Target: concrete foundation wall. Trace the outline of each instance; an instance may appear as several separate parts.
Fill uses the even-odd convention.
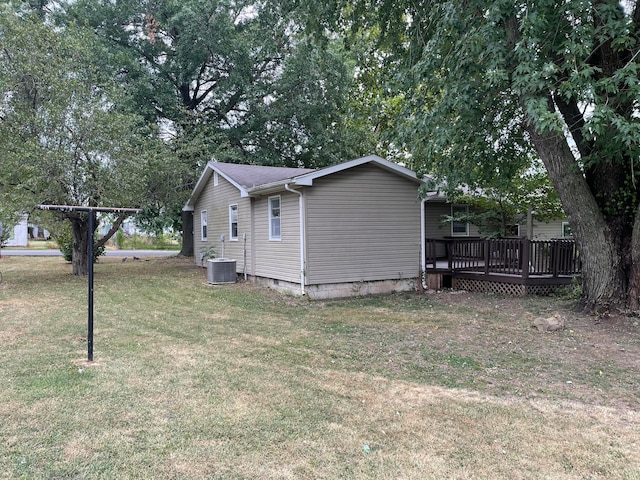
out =
[[[416,290],[418,283],[418,278],[408,278],[410,279],[392,280],[337,283],[331,284],[309,285],[305,286],[305,294],[311,299],[323,299],[353,297]],[[269,287],[281,292],[296,295],[301,295],[301,291],[300,284],[262,277],[251,277],[251,281],[263,286]]]

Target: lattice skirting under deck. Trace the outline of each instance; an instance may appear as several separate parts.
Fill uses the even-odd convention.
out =
[[[478,280],[476,279],[452,278],[452,288],[455,290],[463,290],[477,292],[488,292],[503,295],[521,296],[530,295],[548,295],[558,290],[566,287],[566,285],[527,285]]]

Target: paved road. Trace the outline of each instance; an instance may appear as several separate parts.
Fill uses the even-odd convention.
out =
[[[173,250],[106,250],[105,255],[107,256],[122,257],[160,257],[176,255],[180,252]],[[34,249],[7,249],[3,248],[0,252],[2,256],[61,256],[61,252],[59,250],[51,249],[44,249],[40,250]]]

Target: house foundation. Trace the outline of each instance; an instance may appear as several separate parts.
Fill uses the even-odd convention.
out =
[[[412,291],[416,289],[418,278],[409,278],[407,279],[351,282],[315,285],[309,285],[305,287],[306,294],[312,299],[323,299],[347,297],[353,297],[371,295],[392,293],[397,292]]]
[[[305,286],[305,295],[311,299],[318,300],[336,298],[342,298],[410,291],[414,291],[416,289],[418,278],[409,278],[407,279],[351,282],[309,285]],[[274,279],[262,277],[251,277],[251,281],[259,285],[268,287],[286,294],[297,295],[301,295],[301,288],[299,283],[290,282]]]

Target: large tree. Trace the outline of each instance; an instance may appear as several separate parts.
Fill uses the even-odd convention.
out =
[[[379,49],[395,61],[397,75],[385,79],[390,91],[402,96],[403,112],[396,127],[397,139],[412,155],[411,161],[448,178],[451,183],[458,182],[481,186],[499,184],[522,171],[532,150],[539,155],[559,195],[582,254],[584,298],[588,306],[613,305],[638,309],[640,301],[640,212],[638,202],[640,159],[640,86],[638,65],[640,46],[640,2],[634,1],[594,0],[503,1],[458,0],[435,2],[364,0],[343,4],[343,22],[355,31],[366,22],[380,28]]]
[[[143,206],[152,193],[150,186],[155,174],[163,170],[152,162],[160,157],[152,140],[154,132],[145,123],[142,117],[119,110],[120,96],[96,67],[99,49],[92,41],[92,33],[71,27],[55,28],[41,15],[33,13],[24,5],[3,4],[0,14],[0,37],[2,41],[0,56],[0,148],[3,166],[0,170],[0,202],[12,205],[14,211],[29,212],[38,204],[123,207]],[[88,219],[86,214],[67,211],[58,214],[73,227],[73,273],[81,275],[87,272]],[[114,229],[96,244],[104,243],[125,217],[119,217],[114,224]]]
[[[334,163],[359,150],[361,145],[351,128],[346,128],[344,114],[353,73],[339,43],[307,34],[305,27],[309,11],[293,2],[278,0],[255,1],[251,0],[160,0],[153,2],[142,0],[80,0],[66,3],[63,19],[88,25],[107,43],[111,55],[103,61],[103,66],[110,65],[116,77],[129,94],[133,108],[164,125],[167,137],[196,142],[203,148],[198,152],[191,148],[189,157],[217,155],[220,159],[238,162],[311,167]]]
[[[63,2],[63,22],[73,21],[90,27],[106,45],[110,55],[102,60],[102,68],[109,68],[129,97],[131,108],[162,126],[165,140],[173,148],[176,162],[181,165],[183,185],[172,210],[184,203],[205,163],[213,157],[221,161],[270,165],[317,167],[332,164],[370,151],[373,144],[363,123],[346,116],[353,65],[346,61],[339,42],[309,34],[305,27],[316,18],[313,9],[285,0],[161,0],[150,2],[143,0],[79,0]]]

